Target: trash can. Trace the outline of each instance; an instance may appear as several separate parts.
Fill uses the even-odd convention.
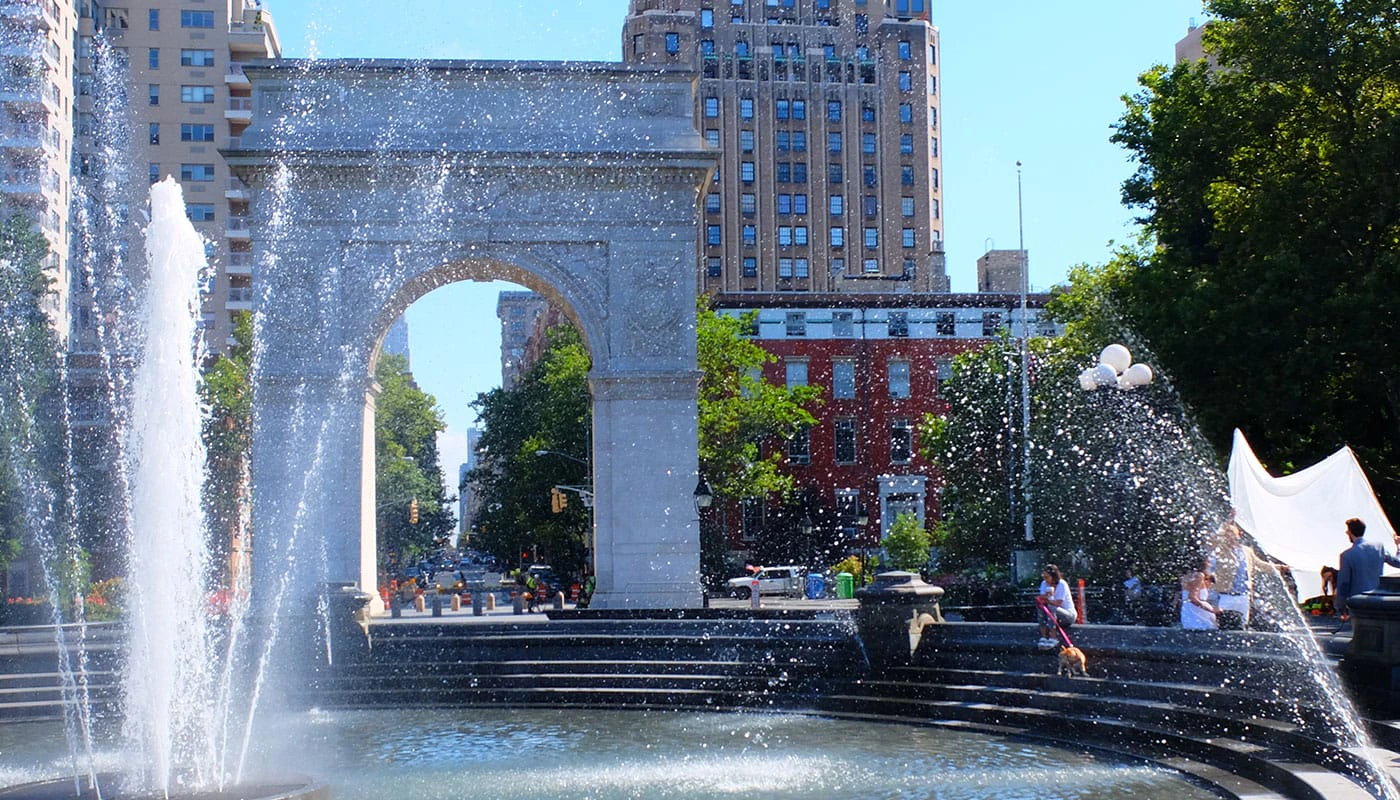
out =
[[[825,589],[824,582],[824,577],[818,573],[808,573],[806,580],[806,595],[807,599],[819,599],[823,597]]]
[[[851,573],[845,572],[841,572],[836,575],[836,595],[837,599],[852,599],[854,596],[854,577]]]

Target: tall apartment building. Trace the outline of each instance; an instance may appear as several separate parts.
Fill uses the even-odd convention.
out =
[[[142,207],[150,184],[171,174],[183,185],[188,215],[209,242],[210,261],[217,266],[208,291],[202,322],[210,350],[221,351],[229,344],[234,313],[253,308],[252,259],[248,215],[249,191],[232,175],[218,150],[234,146],[252,118],[251,83],[243,71],[245,61],[281,57],[281,48],[271,14],[259,0],[142,0],[82,0],[78,42],[79,68],[78,146],[81,153],[91,153],[98,143],[99,130],[91,95],[82,89],[94,86],[93,40],[100,32],[113,46],[117,60],[126,66],[125,92],[130,136],[130,191],[125,201],[132,208]]]
[[[943,252],[940,168],[938,32],[930,23],[931,0],[632,0],[623,35],[624,62],[686,68],[700,74],[695,119],[709,145],[723,152],[721,166],[703,200],[699,289],[713,295],[759,292],[854,293],[947,292],[948,284]]]
[[[498,295],[497,314],[502,326],[501,349],[502,388],[511,389],[526,368],[525,358],[529,339],[540,316],[545,313],[548,303],[542,295],[528,291],[503,291]]]
[[[61,338],[66,337],[69,321],[70,239],[69,209],[74,189],[71,173],[75,104],[75,48],[78,20],[73,0],[0,0],[0,215],[20,214],[32,221],[48,242],[51,250],[45,268],[52,281],[52,290],[43,304]]]
[[[1027,276],[1028,262],[1027,252],[1023,250],[1000,250],[994,249],[988,251],[977,260],[977,292],[1019,293],[1024,288],[1029,289],[1028,285],[1023,286]]]

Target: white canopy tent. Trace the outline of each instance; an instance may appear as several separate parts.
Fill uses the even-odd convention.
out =
[[[1252,535],[1262,550],[1291,567],[1302,599],[1320,594],[1320,570],[1323,565],[1338,566],[1340,552],[1349,547],[1344,521],[1355,516],[1367,523],[1366,537],[1393,550],[1394,529],[1384,513],[1353,451],[1347,446],[1317,464],[1283,477],[1272,477],[1259,462],[1240,430],[1236,429],[1228,469],[1229,492],[1239,525]]]

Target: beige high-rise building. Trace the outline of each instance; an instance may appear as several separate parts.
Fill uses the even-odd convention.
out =
[[[70,238],[69,206],[73,193],[71,169],[73,147],[75,39],[78,21],[73,0],[0,0],[0,215],[7,217],[16,212],[31,220],[49,243],[50,251],[44,268],[52,280],[52,290],[42,303],[60,337],[66,337],[69,322]]]
[[[1005,293],[1016,294],[1022,291],[1028,264],[1027,253],[1023,250],[998,250],[994,249],[987,252],[977,260],[977,292]]]
[[[700,75],[696,99],[696,124],[710,145],[723,153],[720,169],[701,202],[699,289],[712,294],[785,291],[837,293],[947,292],[948,284],[943,252],[940,166],[938,32],[930,23],[932,0],[632,0],[623,35],[624,62],[691,69]]]
[[[538,320],[545,312],[549,304],[542,295],[529,291],[503,291],[498,294],[497,315],[501,323],[501,352],[502,388],[512,389],[527,366],[525,360],[527,345]]]
[[[210,262],[217,266],[208,291],[202,322],[210,350],[221,351],[229,344],[234,313],[253,308],[251,240],[247,219],[249,192],[233,177],[218,150],[235,145],[252,118],[251,83],[243,71],[245,61],[281,57],[281,48],[270,11],[258,0],[148,0],[136,6],[126,0],[84,0],[78,48],[81,86],[94,84],[93,38],[101,32],[116,50],[117,60],[126,64],[126,103],[130,128],[129,207],[141,208],[150,185],[170,174],[182,183],[189,217],[210,243]],[[92,134],[100,134],[92,98],[79,91],[79,152],[90,154],[99,143]]]

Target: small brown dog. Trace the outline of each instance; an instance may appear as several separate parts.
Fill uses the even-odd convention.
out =
[[[1065,646],[1058,652],[1058,669],[1057,674],[1072,678],[1077,674],[1087,678],[1086,659],[1084,654],[1079,648],[1071,646]]]

